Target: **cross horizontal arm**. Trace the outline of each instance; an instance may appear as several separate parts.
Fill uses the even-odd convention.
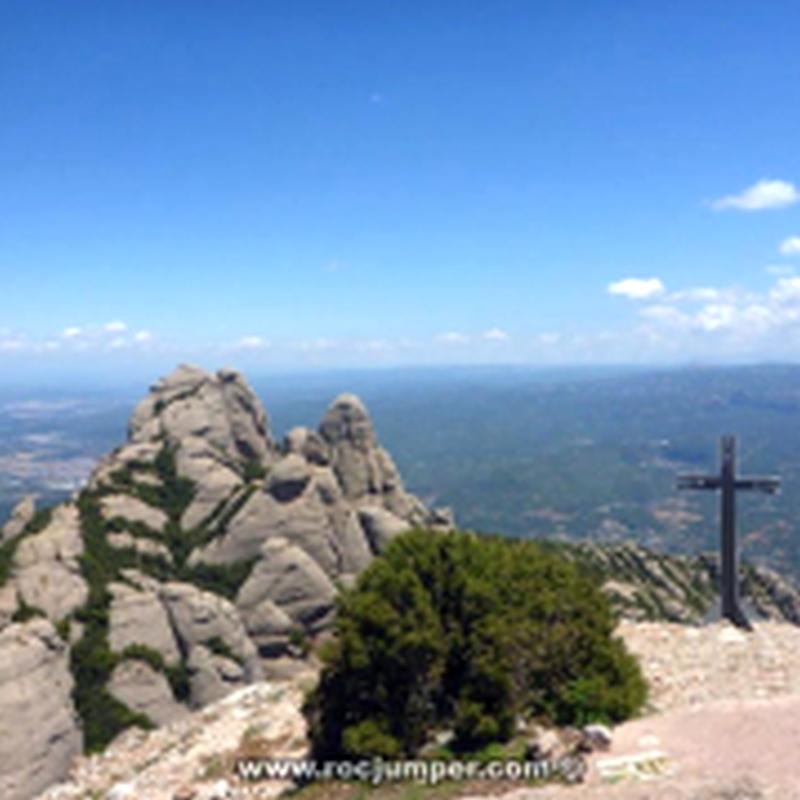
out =
[[[779,490],[781,483],[780,478],[773,476],[758,476],[747,478],[738,478],[735,482],[735,489],[753,490],[757,490],[762,492],[771,494],[775,493]]]
[[[679,475],[677,479],[679,489],[718,489],[722,486],[720,476],[711,475],[689,474]]]

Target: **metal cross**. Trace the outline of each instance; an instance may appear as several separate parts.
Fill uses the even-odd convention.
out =
[[[736,515],[735,494],[737,490],[756,490],[770,494],[777,492],[780,486],[780,478],[776,476],[750,477],[740,477],[736,475],[736,436],[727,435],[720,438],[720,475],[704,475],[690,474],[678,476],[678,489],[721,490],[721,615],[740,628],[751,629],[751,625],[740,605],[738,573],[738,549],[736,539]]]

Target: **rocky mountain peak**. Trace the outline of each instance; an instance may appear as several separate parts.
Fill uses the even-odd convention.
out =
[[[195,366],[183,364],[154,384],[149,393],[135,409],[128,426],[129,442],[134,444],[166,441],[170,446],[179,447],[189,438],[201,439],[221,457],[239,464],[254,462],[266,464],[273,460],[276,448],[270,433],[268,417],[260,401],[241,374],[231,369],[222,369],[213,375]]]
[[[365,449],[376,445],[376,437],[372,423],[366,408],[362,401],[355,394],[345,393],[338,396],[329,407],[320,426],[320,433],[324,440],[333,447],[342,442],[346,442],[353,446]]]
[[[339,585],[347,585],[394,536],[413,526],[448,526],[450,517],[427,508],[406,490],[390,455],[381,447],[365,405],[353,395],[340,395],[329,408],[319,428],[294,428],[280,446],[273,440],[266,410],[243,376],[227,368],[212,374],[192,365],[182,365],[155,383],[130,417],[128,441],[101,460],[83,491],[54,509],[37,513],[29,501],[19,507],[0,544],[0,666],[16,625],[48,627],[59,644],[57,669],[74,680],[74,689],[59,700],[61,713],[36,736],[22,725],[14,746],[18,754],[51,736],[63,736],[71,755],[82,730],[88,747],[98,748],[131,724],[166,724],[267,676],[290,674],[302,666],[308,640],[324,632],[332,619]],[[59,775],[36,772],[38,755],[10,770],[0,761],[0,784],[4,800],[23,800]],[[10,668],[0,672],[0,719],[15,721],[17,696],[26,679]],[[30,709],[30,719],[40,719],[39,707]]]

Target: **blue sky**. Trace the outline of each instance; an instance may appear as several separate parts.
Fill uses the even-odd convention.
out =
[[[800,219],[800,13],[792,2],[623,2],[613,1],[372,2],[177,2],[48,2],[3,0],[0,11],[0,375],[81,365],[121,371],[189,359],[212,366],[323,366],[449,363],[587,363],[798,359],[800,348]]]

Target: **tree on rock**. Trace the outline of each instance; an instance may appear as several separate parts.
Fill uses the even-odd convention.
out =
[[[416,754],[434,728],[452,727],[457,749],[468,751],[511,737],[516,716],[545,718],[559,724],[622,720],[638,712],[646,698],[646,686],[636,661],[613,635],[615,619],[609,603],[596,584],[571,563],[533,543],[457,532],[446,533],[417,530],[400,536],[363,572],[354,588],[342,594],[334,638],[323,655],[324,667],[319,685],[307,703],[315,755],[320,758],[396,757]]]

